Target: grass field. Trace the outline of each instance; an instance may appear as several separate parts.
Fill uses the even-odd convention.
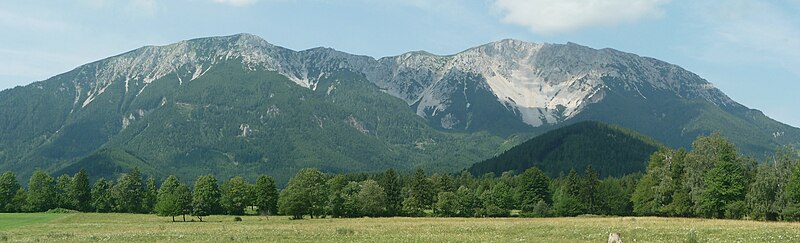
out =
[[[54,214],[34,213],[30,213],[8,214],[0,213],[0,232],[6,231],[11,229],[29,225],[41,224],[49,222],[67,216],[64,214]]]
[[[241,222],[234,222],[232,216],[213,216],[205,218],[209,222],[170,222],[169,218],[148,215],[79,213],[75,214],[0,214],[0,241],[23,242],[75,242],[98,241],[129,242],[202,241],[211,242],[234,241],[315,242],[604,242],[610,232],[619,232],[625,242],[683,242],[692,231],[701,241],[712,242],[800,242],[800,224],[792,223],[669,218],[640,218],[636,217],[527,219],[523,218],[483,218],[479,219],[445,218],[381,218],[290,220],[281,216],[268,218],[256,216],[245,216]]]

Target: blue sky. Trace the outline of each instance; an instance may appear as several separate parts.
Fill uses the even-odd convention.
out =
[[[438,54],[452,54],[470,47],[506,38],[512,38],[533,42],[564,43],[569,41],[596,48],[611,48],[656,58],[679,65],[707,79],[735,100],[749,107],[764,111],[769,117],[800,128],[800,1],[796,0],[553,0],[232,0],[96,0],[46,1],[0,1],[0,90],[45,79],[83,64],[147,45],[163,45],[187,39],[247,32],[258,35],[274,44],[297,50],[323,46],[352,53],[380,57],[400,54],[408,51],[423,50]]]

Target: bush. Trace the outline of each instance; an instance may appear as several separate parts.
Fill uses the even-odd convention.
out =
[[[510,211],[508,210],[503,209],[495,205],[490,205],[485,206],[485,208],[480,210],[479,214],[485,217],[506,217],[510,216]]]
[[[737,201],[727,204],[725,210],[725,217],[731,219],[742,219],[745,214],[747,210],[747,207],[744,201]]]
[[[787,205],[787,207],[783,209],[782,215],[784,220],[791,221],[796,221],[800,220],[800,204],[794,203]]]
[[[551,212],[550,207],[544,200],[540,200],[534,207],[530,215],[534,217],[548,217],[551,215],[550,210]]]

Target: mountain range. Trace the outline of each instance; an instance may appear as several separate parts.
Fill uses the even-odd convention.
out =
[[[720,132],[746,153],[760,157],[781,145],[800,143],[800,130],[772,119],[731,99],[703,78],[672,64],[611,49],[594,49],[576,44],[540,44],[508,39],[471,48],[453,55],[442,56],[419,51],[379,59],[322,48],[296,51],[274,45],[251,34],[194,39],[163,46],[149,46],[87,64],[45,80],[0,92],[0,170],[11,170],[26,175],[38,168],[54,173],[70,173],[80,168],[93,168],[93,175],[109,177],[135,167],[156,178],[172,174],[188,179],[203,174],[254,176],[263,172],[283,181],[301,167],[317,167],[330,172],[373,171],[389,168],[408,169],[418,167],[447,171],[456,171],[506,150],[538,134],[581,121],[596,120],[632,129],[672,147],[687,147],[697,135]]]

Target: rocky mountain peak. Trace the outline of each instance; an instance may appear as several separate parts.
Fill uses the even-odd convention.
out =
[[[299,52],[273,45],[255,35],[244,33],[228,36],[194,39],[163,46],[150,46],[84,66],[76,82],[77,88],[75,103],[84,107],[114,82],[125,82],[125,94],[139,95],[152,82],[168,75],[175,75],[181,84],[198,78],[221,61],[238,60],[250,70],[260,69],[278,72],[301,86],[314,89],[318,78],[326,72],[345,70],[360,73],[387,93],[402,99],[410,105],[417,104],[417,114],[423,117],[430,117],[455,105],[447,93],[466,87],[452,87],[452,80],[475,76],[480,77],[483,81],[471,85],[496,97],[497,101],[527,124],[535,127],[558,122],[578,115],[587,105],[600,102],[610,89],[620,89],[647,99],[646,90],[663,90],[688,99],[703,99],[720,106],[733,106],[738,105],[703,79],[677,66],[660,61],[610,49],[599,50],[576,44],[541,44],[512,39],[506,39],[471,48],[453,55],[441,56],[422,51],[411,52],[377,60],[371,57],[348,54],[329,48],[314,48]]]

